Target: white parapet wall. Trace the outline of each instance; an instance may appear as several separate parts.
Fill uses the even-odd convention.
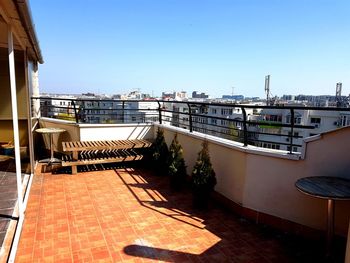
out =
[[[296,189],[295,182],[300,178],[310,176],[338,176],[350,179],[350,161],[348,153],[350,144],[350,127],[348,127],[325,133],[311,140],[305,141],[302,154],[289,154],[284,151],[262,149],[251,146],[245,147],[240,143],[202,134],[164,125],[158,125],[163,128],[167,144],[170,145],[175,133],[179,134],[178,139],[184,150],[184,157],[186,162],[188,175],[190,174],[197,157],[197,154],[201,147],[201,142],[206,138],[209,143],[209,150],[213,166],[217,176],[217,184],[215,190],[234,202],[244,207],[313,228],[322,230],[326,228],[327,204],[325,200],[304,195]],[[350,213],[350,201],[336,201],[335,210],[335,232],[346,237]]]
[[[54,119],[50,118],[40,118],[39,123],[39,127],[57,127],[62,128],[67,131],[53,136],[54,143],[53,143],[55,151],[62,151],[62,141],[82,141],[105,140],[116,140],[139,139],[146,139],[153,140],[154,137],[153,124],[137,124],[139,123],[131,124],[78,124],[74,122],[70,121]],[[49,148],[49,143],[47,135],[44,139],[46,148]]]
[[[80,141],[104,140],[117,140],[138,139],[154,139],[153,124],[79,124],[80,136]]]

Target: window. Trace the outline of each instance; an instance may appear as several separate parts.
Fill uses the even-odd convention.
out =
[[[269,143],[263,143],[262,146],[264,148],[274,149],[278,150],[280,149],[280,145],[279,144]]]
[[[291,152],[298,152],[298,147],[294,146],[293,147],[292,149],[294,150]],[[290,151],[291,147],[290,149],[290,146],[287,146],[287,151]]]
[[[310,121],[312,125],[313,124],[320,124],[321,122],[321,118],[312,117]]]
[[[221,109],[221,115],[232,115],[233,111],[232,109]]]
[[[228,126],[228,121],[226,120],[221,120],[221,125],[226,126]]]
[[[342,115],[341,118],[341,126],[346,126],[350,125],[350,120],[349,115]]]
[[[212,108],[211,111],[212,114],[216,114],[217,113],[217,109]]]
[[[299,136],[299,132],[294,132],[293,137],[298,137]],[[288,132],[288,136],[291,137],[292,133],[291,135],[291,132]]]
[[[211,119],[211,124],[215,124],[216,126],[217,122],[217,119]]]
[[[280,115],[265,115],[264,118],[266,121],[278,122],[282,122],[282,116]]]
[[[200,109],[200,113],[203,114],[207,114],[208,109],[205,107],[201,107]]]
[[[294,124],[301,124],[301,118],[302,120],[301,116],[295,116],[294,119]],[[287,116],[286,117],[286,123],[291,123],[291,116],[289,115]]]

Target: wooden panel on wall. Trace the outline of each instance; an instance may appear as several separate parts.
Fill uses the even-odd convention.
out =
[[[12,120],[0,120],[0,142],[9,142],[14,140],[13,137],[13,129]],[[20,120],[19,123],[20,146],[27,146],[28,144],[28,125],[26,120]]]
[[[7,120],[12,119],[11,100],[11,94],[9,76],[9,70],[7,48],[0,48],[0,95],[0,119]],[[23,51],[15,50],[15,71],[16,75],[17,97],[18,115],[19,119],[27,119],[27,98],[24,61],[24,55]]]

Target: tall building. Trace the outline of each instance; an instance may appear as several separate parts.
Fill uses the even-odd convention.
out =
[[[202,92],[203,93],[197,93],[197,91],[193,91],[192,94],[192,98],[201,99],[208,99],[209,97],[210,96],[206,94]]]
[[[224,95],[223,94],[222,99],[231,100],[241,101],[244,100],[244,96],[242,95]]]

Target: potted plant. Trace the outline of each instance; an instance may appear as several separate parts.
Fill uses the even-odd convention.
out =
[[[193,195],[193,205],[197,208],[204,209],[202,208],[207,208],[210,195],[214,188],[217,182],[216,179],[215,172],[212,167],[209,154],[208,146],[208,142],[205,140],[202,144],[202,150],[198,153],[198,157],[191,174],[191,184]]]
[[[175,134],[174,138],[169,148],[168,169],[168,173],[170,177],[170,181],[171,187],[175,190],[180,190],[186,180],[186,168],[185,161],[183,157],[183,149],[181,145],[179,143],[177,139],[177,134]]]
[[[168,167],[167,163],[169,154],[169,151],[166,142],[165,143],[164,133],[163,129],[159,128],[158,127],[157,134],[157,135],[152,147],[152,161],[153,167],[157,167],[157,174],[160,175],[166,175],[168,172]]]

